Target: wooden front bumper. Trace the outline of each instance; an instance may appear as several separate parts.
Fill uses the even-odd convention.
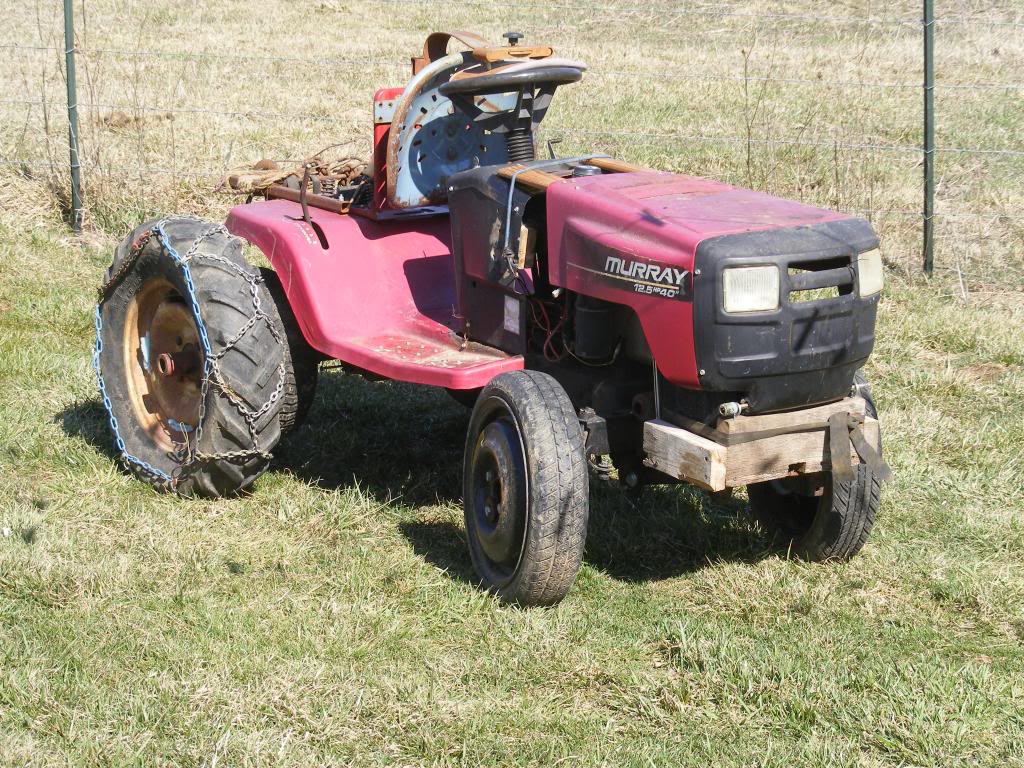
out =
[[[712,491],[718,491],[759,482],[831,470],[828,433],[825,423],[833,413],[848,412],[865,418],[862,429],[867,442],[880,452],[880,433],[878,420],[865,414],[865,400],[855,396],[827,405],[782,413],[718,420],[716,441],[662,420],[646,421],[644,427],[645,464],[666,474]],[[851,446],[851,457],[854,464],[861,461]],[[769,434],[780,430],[793,430],[778,434]],[[761,438],[757,433],[770,433]]]

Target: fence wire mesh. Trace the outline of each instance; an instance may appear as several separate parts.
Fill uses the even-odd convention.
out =
[[[511,27],[591,66],[582,84],[560,89],[539,138],[560,140],[559,153],[601,151],[655,167],[706,176],[862,215],[876,224],[889,266],[913,275],[920,267],[922,216],[922,22],[919,5],[903,2],[880,9],[864,0],[827,8],[808,1],[781,3],[728,2],[669,5],[647,0],[599,3],[390,0],[361,5],[338,0],[261,6],[240,11],[226,0],[197,4],[158,2],[126,5],[116,0],[75,0],[81,158],[87,223],[124,230],[144,215],[182,211],[218,215],[237,200],[218,183],[230,168],[262,158],[300,159],[323,145],[350,140],[351,150],[369,156],[372,94],[378,87],[402,85],[408,76],[408,61],[433,29],[475,29],[496,40]],[[959,1],[945,4],[936,24],[936,269],[974,284],[1024,286],[1024,31],[1024,14],[1012,3]],[[68,158],[61,0],[14,0],[0,38],[0,177],[12,184],[42,184],[59,195],[67,188]]]

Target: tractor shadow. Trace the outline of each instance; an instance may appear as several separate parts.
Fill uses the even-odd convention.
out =
[[[321,378],[317,399],[307,424],[286,439],[278,452],[278,463],[297,477],[324,488],[360,487],[382,502],[395,499],[404,507],[461,506],[461,464],[469,411],[440,390],[391,382],[371,382],[359,377],[327,372]],[[639,496],[625,492],[615,483],[592,480],[590,521],[585,559],[590,565],[617,580],[633,582],[659,580],[695,571],[719,562],[755,562],[772,555],[774,549],[752,522],[743,499],[711,500],[706,493],[686,486],[646,488]],[[469,560],[462,523],[414,511],[411,519],[402,519],[397,526],[416,554],[455,579],[476,585],[478,580]]]
[[[636,500],[616,489],[592,489],[590,518],[584,559],[587,564],[618,581],[633,583],[658,581],[684,575],[723,562],[754,563],[772,555],[773,550],[748,521],[745,502],[712,504],[704,494],[688,489],[649,489],[647,498]],[[417,555],[458,581],[476,585],[480,582],[470,562],[463,526],[450,521],[414,520],[401,522],[398,527]]]
[[[381,502],[399,502],[404,506],[439,506],[461,501],[461,460],[469,412],[441,390],[387,381],[377,382],[326,370],[321,375],[316,399],[306,423],[283,440],[276,451],[272,469],[283,469],[309,484],[326,489],[360,488]]]
[[[316,401],[305,424],[284,438],[275,449],[270,471],[287,471],[304,482],[325,489],[360,488],[381,502],[398,501],[407,506],[441,505],[461,500],[461,456],[469,412],[441,391],[390,382],[370,382],[359,377],[327,372],[321,375]],[[111,434],[109,418],[98,397],[74,402],[52,418],[67,435],[84,440],[91,447],[114,462],[120,457]]]
[[[409,543],[414,553],[426,562],[443,571],[452,579],[476,587],[481,582],[472,565],[466,542],[464,528],[450,521],[436,521],[412,520],[399,523],[399,530]]]
[[[101,401],[97,398],[76,402],[54,416],[53,421],[59,424],[68,436],[80,438],[93,448],[111,460],[116,461],[119,455],[112,437],[108,415]]]
[[[305,424],[285,438],[277,448],[271,471],[286,471],[305,483],[328,490],[357,488],[380,502],[403,507],[397,527],[417,555],[457,580],[475,585],[479,582],[470,562],[462,524],[420,507],[461,507],[461,464],[469,411],[440,390],[392,382],[375,382],[329,370],[321,373],[316,401]],[[722,562],[754,562],[772,556],[774,549],[751,521],[743,499],[712,501],[705,493],[689,487],[649,487],[638,495],[625,492],[615,483],[591,479],[591,507],[585,561],[615,580],[630,582],[655,581],[689,573]],[[113,461],[117,458],[105,410],[98,398],[74,403],[53,418],[68,435],[79,437]]]
[[[591,505],[585,559],[590,565],[616,580],[628,582],[656,581],[692,573],[722,562],[754,563],[772,555],[773,549],[753,523],[744,499],[713,500],[704,492],[689,486],[652,486],[644,488],[639,494],[624,491],[616,484],[591,477]]]

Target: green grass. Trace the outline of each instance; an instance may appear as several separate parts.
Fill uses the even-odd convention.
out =
[[[920,4],[735,2],[736,17],[673,16],[664,3],[604,0],[602,9],[567,2],[374,4],[335,0],[283,3],[86,0],[76,3],[87,233],[77,242],[59,224],[67,187],[60,2],[15,0],[0,43],[42,47],[0,57],[0,214],[0,766],[119,765],[881,766],[1024,765],[1024,225],[1024,165],[1018,156],[938,154],[938,224],[937,277],[920,281],[920,154],[859,148],[860,144],[919,144],[920,89],[861,87],[855,83],[919,83],[921,31],[912,25],[852,25],[760,20],[758,12],[916,17]],[[600,151],[654,167],[704,175],[820,205],[870,211],[890,270],[870,372],[880,407],[887,456],[896,473],[865,552],[848,564],[814,565],[789,560],[752,522],[742,498],[716,504],[696,491],[653,489],[637,500],[607,486],[595,486],[585,564],[567,600],[549,611],[505,608],[477,589],[462,535],[459,461],[468,414],[440,392],[325,372],[309,422],[279,447],[273,467],[245,497],[214,502],[157,495],[118,467],[90,363],[95,289],[116,240],[145,218],[175,211],[219,217],[238,200],[206,175],[264,157],[296,159],[339,140],[368,155],[371,93],[407,78],[407,59],[430,29],[476,29],[493,38],[512,27],[592,66],[582,84],[560,90],[544,127],[545,137],[564,136],[560,152]],[[1024,64],[1024,39],[1007,26],[950,23],[936,32],[938,146],[1015,149],[1024,146],[1022,101],[1016,89],[947,89],[942,84],[1017,83]],[[954,1],[940,13],[1019,17],[1015,4]],[[323,57],[323,66],[235,57]],[[114,110],[115,105],[137,121],[119,130],[104,122]],[[118,52],[199,53],[196,58],[118,56]]]
[[[929,285],[890,284],[882,305],[879,342],[872,367],[895,482],[886,489],[880,518],[866,550],[850,564],[812,565],[789,560],[754,526],[740,498],[717,506],[693,490],[651,490],[637,501],[610,487],[596,487],[585,565],[568,599],[551,611],[505,608],[477,589],[462,538],[459,467],[466,412],[440,392],[327,372],[308,423],[281,446],[274,467],[245,498],[213,501],[182,500],[154,493],[117,468],[90,364],[93,291],[113,239],[75,245],[54,225],[0,227],[0,525],[0,765],[555,765],[1024,765],[1024,493],[1022,489],[1024,430],[1024,299],[1009,290],[967,305]]]

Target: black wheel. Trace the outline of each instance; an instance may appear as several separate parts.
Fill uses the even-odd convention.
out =
[[[874,523],[880,503],[881,482],[866,464],[857,464],[852,480],[844,482],[835,481],[831,473],[820,473],[806,477],[758,483],[747,487],[751,510],[761,525],[784,542],[789,542],[793,553],[810,561],[845,560],[857,554],[866,542]],[[859,395],[865,398],[867,415],[878,418],[870,387],[859,370],[853,379]]]
[[[280,318],[258,271],[245,262],[239,242],[222,225],[182,216],[142,224],[118,247],[101,291],[97,315],[96,372],[121,457],[137,476],[156,487],[188,495],[221,496],[246,488],[267,466],[281,433],[279,418],[287,365]]]
[[[589,487],[582,432],[574,408],[562,387],[549,375],[533,371],[502,373],[482,390],[473,411],[467,437],[464,464],[464,511],[471,559],[484,586],[506,602],[524,605],[550,605],[560,601],[571,587],[583,557],[589,509]]]
[[[306,342],[296,320],[279,277],[272,269],[260,268],[260,273],[276,308],[276,313],[267,313],[273,318],[280,318],[278,330],[284,336],[285,378],[279,417],[282,436],[294,430],[304,422],[315,398],[321,355]]]

